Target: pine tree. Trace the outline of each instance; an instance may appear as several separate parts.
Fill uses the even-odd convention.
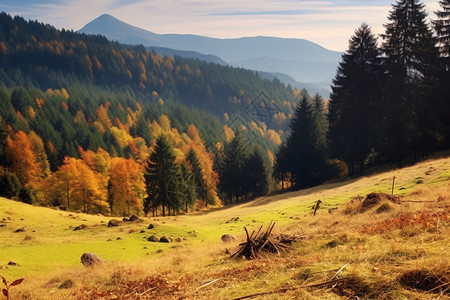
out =
[[[185,162],[183,162],[180,169],[181,181],[180,188],[181,186],[181,194],[183,195],[182,202],[185,212],[187,213],[189,208],[193,208],[194,207],[197,195],[195,177],[193,173]]]
[[[164,217],[166,214],[166,208],[168,209],[168,213],[170,216],[170,208],[177,209],[179,208],[179,195],[178,186],[180,175],[180,171],[178,166],[175,161],[176,157],[172,148],[166,137],[163,134],[158,137],[154,151],[150,155],[147,161],[146,172],[145,178],[148,196],[144,204],[144,210],[147,214],[151,208],[154,212],[160,205],[162,208],[162,213]]]
[[[323,98],[320,94],[316,93],[312,99],[312,103],[313,113],[315,123],[317,139],[318,145],[317,146],[321,148],[326,148],[327,142],[327,136],[328,124],[327,117],[325,111],[325,103]]]
[[[442,147],[445,149],[450,147],[450,87],[449,82],[450,82],[450,0],[441,0],[439,3],[442,9],[436,12],[437,19],[432,22],[436,32],[440,55],[440,66],[438,91],[437,100],[435,105],[435,109],[442,128],[440,130],[444,138]]]
[[[279,182],[281,182],[281,187],[282,191],[289,185],[293,185],[293,179],[291,166],[289,161],[288,152],[288,148],[285,142],[280,145],[275,155],[275,160],[273,173],[273,177]]]
[[[330,148],[332,157],[344,160],[349,167],[350,173],[354,173],[355,163],[360,169],[364,168],[366,157],[375,145],[377,125],[381,119],[379,113],[381,93],[381,72],[379,56],[380,52],[377,47],[377,41],[370,28],[367,24],[362,24],[355,32],[349,42],[349,49],[344,53],[333,83],[328,115]]]
[[[269,190],[268,172],[261,149],[258,147],[252,152],[246,161],[244,167],[244,183],[244,192],[248,195],[247,198],[253,198],[262,196],[267,194]]]
[[[385,25],[386,31],[383,38],[382,50],[385,56],[384,62],[388,76],[387,87],[385,94],[386,98],[385,108],[387,108],[385,132],[386,130],[386,153],[388,157],[398,162],[415,152],[426,152],[428,132],[430,123],[427,119],[431,108],[429,102],[431,87],[428,80],[434,77],[437,54],[434,37],[426,22],[426,14],[424,5],[417,0],[398,0],[389,15],[389,23]]]
[[[450,67],[450,61],[449,63],[450,57],[450,0],[440,0],[439,3],[442,9],[436,12],[437,19],[433,21],[434,28],[436,32],[438,44],[440,52],[442,58],[445,58],[446,69],[448,70]]]
[[[232,140],[224,145],[223,169],[219,172],[220,178],[220,182],[219,184],[221,191],[227,194],[231,202],[233,201],[233,195],[238,203],[238,201],[243,194],[243,183],[244,179],[243,170],[247,156],[246,150],[241,131],[237,130]]]
[[[192,171],[192,176],[194,181],[195,189],[196,187],[197,198],[200,199],[205,202],[206,207],[208,203],[207,201],[206,194],[206,183],[205,183],[203,171],[200,164],[198,157],[196,153],[193,149],[190,149],[188,153],[186,158],[188,161],[191,167]]]
[[[304,94],[295,110],[295,115],[290,125],[291,131],[286,143],[287,151],[286,156],[287,162],[290,166],[289,170],[293,177],[293,181],[296,188],[308,187],[318,183],[323,180],[321,171],[324,169],[325,161],[325,157],[323,152],[318,150],[318,137],[312,108],[306,96]]]

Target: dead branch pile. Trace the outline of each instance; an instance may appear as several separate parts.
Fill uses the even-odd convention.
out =
[[[246,234],[247,239],[246,242],[239,244],[240,249],[230,256],[233,258],[239,258],[244,257],[248,260],[254,259],[258,257],[259,252],[264,252],[280,254],[283,252],[288,251],[292,243],[293,242],[302,238],[298,236],[288,235],[271,236],[273,229],[275,225],[275,222],[271,222],[265,232],[261,232],[263,227],[262,225],[257,232],[253,231],[250,235],[246,227],[244,227]]]

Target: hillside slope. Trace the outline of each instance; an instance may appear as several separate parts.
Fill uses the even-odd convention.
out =
[[[62,297],[68,293],[79,293],[78,287],[88,285],[83,290],[94,298],[93,290],[120,291],[120,285],[94,285],[101,280],[111,280],[111,274],[122,274],[124,282],[164,271],[165,279],[180,283],[178,294],[194,293],[196,297],[206,299],[217,291],[213,285],[200,294],[194,288],[215,279],[220,278],[232,283],[232,287],[219,293],[221,299],[240,296],[262,290],[272,290],[284,285],[283,281],[298,285],[307,273],[338,268],[351,261],[351,270],[365,274],[367,267],[377,268],[377,278],[392,271],[391,259],[401,262],[405,261],[406,265],[427,263],[433,267],[442,257],[449,231],[450,203],[450,157],[422,162],[414,166],[337,183],[326,184],[315,188],[258,199],[248,203],[190,215],[162,218],[144,218],[143,222],[125,223],[118,227],[107,227],[108,218],[35,207],[0,198],[0,266],[0,274],[9,279],[25,276],[29,284],[15,290],[34,295],[38,299],[46,299],[45,293],[39,295],[39,289],[47,289],[48,285],[36,286],[44,274],[55,274],[49,286],[55,287],[68,277],[77,283],[73,290],[52,290]],[[300,257],[288,255],[274,258],[266,257],[254,262],[230,261],[223,254],[224,248],[236,249],[236,243],[224,245],[217,242],[224,233],[236,234],[239,240],[243,239],[243,226],[254,230],[272,220],[277,223],[276,232],[308,234],[309,238],[294,248],[294,253],[303,253]],[[404,201],[413,201],[400,204],[389,204],[393,210],[386,213],[365,212],[359,213],[351,199],[373,192],[383,192],[390,193],[393,175],[396,179],[394,194]],[[84,272],[78,260],[83,252],[94,252],[110,262],[97,272]],[[381,226],[389,226],[395,229],[396,223],[411,212],[420,212],[428,223],[422,223],[421,219],[411,219],[407,228],[380,236],[377,232]],[[173,243],[154,243],[146,240],[151,235],[168,236],[174,239]],[[314,218],[311,213],[311,207],[320,198],[323,204]],[[192,287],[183,286],[188,277],[195,281]],[[403,244],[379,244],[400,239]],[[74,231],[75,227],[85,223],[86,228]],[[259,283],[269,278],[275,279],[264,285]],[[333,241],[341,246],[323,246]],[[203,268],[208,265],[206,273],[197,274]],[[159,299],[167,299],[162,290]],[[288,261],[296,263],[286,269]],[[9,261],[16,262],[16,266],[7,265]],[[396,271],[402,272],[409,269],[405,267]],[[153,229],[147,229],[149,223],[154,225]],[[417,243],[419,237],[422,242],[420,248]],[[431,232],[428,226],[435,226]],[[24,231],[14,232],[24,227]],[[341,257],[341,251],[347,255]],[[428,236],[433,239],[424,240]]]

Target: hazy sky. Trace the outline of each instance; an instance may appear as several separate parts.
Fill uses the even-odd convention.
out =
[[[330,0],[326,1],[314,0],[156,0],[0,0],[0,11],[53,25],[58,28],[77,30],[100,15],[107,13],[127,23],[157,33],[171,33],[194,34],[220,38],[232,38],[257,35],[308,39],[332,50],[343,51],[347,49],[349,39],[362,22],[367,22],[378,35],[383,32],[383,24],[387,23],[387,17],[394,0]],[[438,0],[425,0],[430,17],[434,17],[433,11],[439,9]]]

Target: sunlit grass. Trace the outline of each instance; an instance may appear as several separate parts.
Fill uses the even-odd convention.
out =
[[[347,264],[340,276],[353,276],[368,286],[375,298],[407,299],[413,297],[421,299],[420,294],[403,289],[394,278],[406,270],[425,267],[441,269],[448,264],[447,256],[450,239],[449,223],[445,220],[425,229],[418,224],[401,227],[388,227],[384,232],[364,233],[363,228],[380,224],[387,220],[396,220],[409,213],[430,214],[441,212],[449,213],[450,186],[448,174],[449,158],[429,161],[410,167],[299,191],[258,199],[252,202],[195,214],[168,217],[145,218],[143,222],[107,228],[108,217],[78,214],[27,205],[0,198],[0,220],[5,218],[6,227],[0,227],[0,273],[8,279],[26,277],[25,283],[14,290],[33,299],[66,299],[81,289],[106,291],[119,289],[117,282],[131,282],[154,276],[165,277],[168,290],[194,299],[228,299],[254,293],[287,289],[284,293],[264,295],[257,299],[289,299],[297,297],[303,299],[342,299],[328,288],[306,289],[304,285],[327,280],[341,267]],[[220,236],[225,233],[238,235],[238,242],[244,240],[244,225],[251,231],[272,221],[277,222],[274,233],[306,234],[308,238],[295,244],[290,253],[279,256],[265,255],[254,261],[230,260],[224,249],[236,250],[237,243],[225,244],[220,241]],[[392,211],[377,214],[374,210],[363,213],[344,213],[347,203],[356,196],[364,196],[372,192],[391,193],[393,176],[396,176],[394,194],[409,202],[391,205]],[[91,270],[80,266],[80,255],[85,252],[93,252],[108,261],[105,265]],[[148,242],[146,238],[152,234],[182,239],[169,244]],[[316,216],[312,216],[312,206],[319,198],[323,203]],[[71,289],[58,289],[59,284],[69,279],[75,284]],[[72,231],[79,224],[87,224],[87,229]],[[12,231],[25,225],[28,231],[17,233]],[[21,265],[5,267],[10,260]],[[155,229],[146,229],[149,223],[155,224]],[[339,207],[330,213],[327,209]],[[162,298],[172,299],[161,294]],[[25,241],[26,236],[33,237]]]

